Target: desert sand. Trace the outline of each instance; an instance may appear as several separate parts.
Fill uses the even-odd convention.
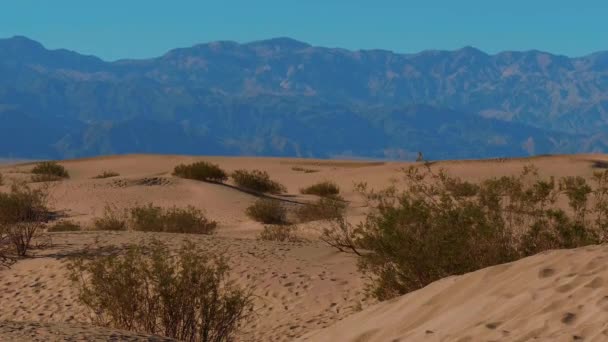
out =
[[[448,341],[607,340],[608,294],[605,287],[608,247],[595,246],[574,250],[548,252],[512,263],[438,281],[420,290],[384,303],[377,303],[365,296],[365,279],[358,273],[354,256],[336,251],[315,239],[315,232],[323,224],[312,222],[301,227],[309,241],[294,243],[259,241],[254,238],[264,227],[245,216],[245,208],[257,198],[233,187],[171,177],[174,165],[200,160],[212,161],[228,171],[241,168],[266,170],[272,178],[286,185],[289,193],[276,197],[293,205],[313,200],[314,196],[299,194],[299,188],[324,180],[332,180],[341,186],[343,196],[350,204],[347,215],[354,223],[362,218],[366,210],[364,203],[353,190],[353,183],[366,182],[372,188],[384,188],[400,177],[400,169],[411,163],[263,158],[194,157],[150,155],[128,155],[63,161],[72,178],[52,185],[50,206],[69,219],[89,226],[93,218],[101,216],[107,204],[121,208],[150,202],[162,206],[196,206],[220,224],[215,236],[89,231],[49,234],[53,246],[34,250],[31,256],[0,272],[0,341],[55,340],[157,340],[161,338],[94,327],[86,309],[79,304],[76,291],[67,276],[66,263],[69,256],[91,246],[124,245],[155,237],[176,245],[187,238],[209,250],[224,253],[230,260],[233,276],[239,284],[253,287],[256,297],[254,318],[244,324],[237,337],[238,341],[290,341],[298,339],[309,341]],[[608,165],[608,155],[577,155],[476,161],[446,161],[433,164],[432,168],[444,168],[453,175],[472,180],[517,173],[527,164],[533,163],[543,176],[577,175],[590,177],[594,171]],[[7,190],[11,179],[26,179],[32,164],[0,165],[6,183],[0,190]],[[105,179],[91,179],[105,170],[117,171],[121,176]],[[308,173],[297,168],[315,170]]]

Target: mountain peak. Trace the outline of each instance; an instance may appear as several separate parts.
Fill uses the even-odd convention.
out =
[[[13,37],[4,39],[0,39],[0,45],[3,49],[7,49],[25,51],[36,51],[45,50],[42,44],[38,42],[27,37],[18,35]]]
[[[311,47],[311,45],[307,43],[303,42],[287,37],[277,37],[272,39],[256,41],[246,44],[246,45],[254,47],[268,47],[284,49],[303,49]]]

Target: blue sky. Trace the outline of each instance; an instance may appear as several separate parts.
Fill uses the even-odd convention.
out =
[[[75,0],[7,0],[0,5],[0,37],[24,35],[41,42],[49,48],[66,48],[112,60],[129,57],[138,58],[158,56],[172,48],[189,46],[199,43],[217,40],[230,40],[244,42],[282,36],[287,36],[316,45],[354,49],[380,48],[400,52],[416,52],[427,49],[455,49],[469,45],[493,53],[504,50],[523,50],[536,49],[571,56],[579,56],[600,50],[608,50],[608,1],[516,0],[426,0],[422,1],[292,0],[273,1],[257,0],[176,0],[172,1],[110,0],[97,1]]]

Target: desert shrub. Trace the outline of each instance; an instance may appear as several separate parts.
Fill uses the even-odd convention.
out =
[[[321,239],[344,251],[366,250],[360,256],[359,268],[372,279],[370,290],[377,299],[388,299],[420,288],[434,281],[451,275],[462,274],[490,266],[511,261],[549,249],[570,248],[599,243],[606,240],[607,215],[608,173],[595,175],[595,188],[590,187],[583,178],[541,179],[533,168],[527,168],[518,176],[493,178],[474,184],[449,176],[443,171],[436,174],[429,169],[413,167],[404,171],[404,190],[398,190],[395,186],[379,191],[368,190],[364,184],[358,187],[372,209],[362,224],[353,227],[342,218],[336,219],[334,226],[325,229]],[[560,209],[556,203],[561,195],[568,199],[569,209]]]
[[[32,242],[39,234],[41,230],[45,225],[49,215],[47,207],[48,191],[47,187],[32,188],[24,183],[13,183],[10,193],[0,193],[0,259],[5,259],[7,254],[13,253],[19,256],[26,256],[28,251],[32,246]]]
[[[1,187],[4,183],[3,176],[0,172],[0,185]]]
[[[134,230],[160,232],[180,233],[203,234],[212,234],[218,225],[215,221],[208,220],[202,211],[190,206],[184,209],[175,207],[165,209],[149,204],[146,206],[133,207],[130,212],[131,216],[130,220]]]
[[[347,205],[341,198],[333,197],[323,197],[314,202],[301,205],[294,210],[294,214],[299,222],[305,222],[321,220],[332,220],[337,219],[343,216]]]
[[[253,191],[261,193],[271,193],[276,194],[286,192],[285,186],[275,181],[271,180],[267,172],[266,171],[254,170],[250,171],[246,170],[237,170],[232,173],[231,177],[238,186]]]
[[[119,173],[112,171],[103,171],[102,173],[92,178],[95,179],[102,179],[116,177],[120,175]]]
[[[258,199],[250,206],[246,210],[246,214],[252,219],[259,222],[266,224],[279,224],[277,225],[287,224],[287,211],[285,207],[277,200],[269,199]]]
[[[297,236],[297,226],[293,225],[268,225],[263,228],[262,232],[258,235],[258,239],[268,241],[291,242],[297,242],[302,240]]]
[[[173,175],[183,178],[211,182],[222,182],[227,181],[228,177],[225,171],[221,169],[218,165],[208,162],[204,161],[200,161],[188,165],[182,164],[176,166],[174,170]]]
[[[127,230],[128,226],[128,211],[119,209],[116,206],[106,205],[104,209],[104,213],[102,217],[96,218],[93,221],[93,227],[95,230],[122,231]]]
[[[112,254],[88,259],[81,257],[72,260],[69,265],[72,280],[78,285],[80,301],[91,310],[95,323],[100,325],[171,337],[183,341],[231,341],[240,323],[252,313],[252,297],[250,291],[236,286],[230,279],[230,270],[224,258],[208,254],[192,243],[185,243],[176,255],[171,253],[166,245],[158,241],[154,241],[149,245],[130,246],[124,254]]]
[[[36,174],[31,176],[31,182],[35,183],[52,182],[60,181],[64,179],[64,178],[55,175],[47,174]]]
[[[47,162],[42,162],[36,165],[31,171],[31,173],[38,175],[54,176],[56,179],[69,178],[69,174],[67,170],[61,165],[54,161],[45,161]]]
[[[67,232],[80,231],[82,227],[78,224],[72,221],[64,220],[62,220],[57,222],[51,226],[46,230],[49,232]]]
[[[320,171],[316,169],[310,169],[297,166],[295,166],[291,168],[293,169],[291,170],[295,171],[307,173],[314,173]]]
[[[329,181],[323,181],[325,182],[320,182],[300,190],[301,194],[308,194],[317,195],[323,197],[332,197],[336,196],[340,193],[340,189],[336,183]]]

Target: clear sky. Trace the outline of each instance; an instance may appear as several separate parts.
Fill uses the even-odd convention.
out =
[[[111,60],[122,58],[137,58],[158,56],[170,49],[218,40],[231,40],[242,42],[285,36],[308,42],[314,45],[355,49],[379,48],[401,52],[416,52],[427,49],[455,49],[469,45],[493,53],[504,50],[523,50],[536,49],[571,56],[579,56],[600,50],[608,50],[608,0],[399,0],[217,0],[213,1],[197,0],[7,0],[0,3],[0,38],[23,35],[39,41],[49,48],[65,48]]]

